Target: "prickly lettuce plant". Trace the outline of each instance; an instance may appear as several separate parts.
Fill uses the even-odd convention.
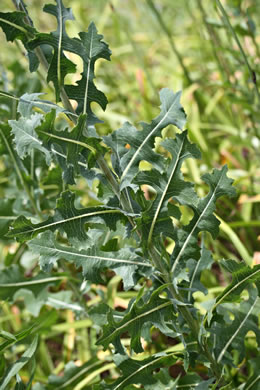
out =
[[[36,319],[28,322],[25,318],[23,330],[14,334],[2,329],[1,334],[1,375],[0,390],[9,388],[16,383],[16,389],[53,389],[163,389],[168,388],[233,389],[237,384],[232,373],[238,369],[246,358],[244,340],[248,332],[260,340],[258,321],[260,278],[260,266],[249,267],[230,259],[220,261],[220,265],[230,276],[230,281],[220,294],[198,306],[196,299],[196,293],[208,295],[203,271],[212,268],[213,260],[211,251],[205,247],[204,236],[209,233],[214,239],[218,236],[219,222],[214,214],[217,200],[223,196],[234,197],[235,191],[225,166],[201,177],[208,187],[208,193],[203,197],[198,196],[195,185],[184,176],[186,159],[201,159],[201,154],[197,146],[191,142],[185,129],[186,115],[180,101],[181,93],[165,88],[160,91],[160,109],[157,116],[149,123],[141,122],[138,129],[128,122],[107,136],[99,136],[100,121],[91,108],[92,101],[106,109],[107,97],[95,85],[95,64],[100,59],[110,60],[111,52],[93,23],[76,37],[70,37],[66,30],[66,20],[73,20],[72,10],[64,6],[61,0],[45,5],[44,12],[57,20],[57,29],[49,33],[38,32],[34,26],[23,1],[16,1],[17,12],[0,12],[0,25],[8,41],[22,43],[27,54],[30,72],[35,72],[42,66],[46,73],[46,82],[54,87],[55,103],[44,99],[40,92],[26,93],[18,96],[4,88],[0,93],[5,105],[18,103],[16,117],[11,117],[8,110],[2,112],[2,120],[0,125],[1,151],[11,181],[3,186],[4,199],[0,202],[2,239],[8,246],[15,238],[15,253],[9,252],[1,265],[0,286],[0,300],[12,303],[22,298],[26,309]],[[65,367],[61,376],[55,371],[43,382],[38,372],[37,354],[47,329],[55,329],[56,310],[72,310],[80,321],[88,319],[98,334],[95,351],[104,349],[111,352],[101,357],[96,353],[75,365],[72,360]],[[100,293],[96,304],[86,305],[86,297],[92,286],[107,286],[112,275],[122,281],[124,291],[133,293],[126,310],[118,310]],[[154,330],[175,341],[176,347],[159,349],[154,347],[152,337]],[[28,248],[37,261],[26,275],[20,260]],[[259,389],[259,378],[256,369],[252,368],[243,389]],[[69,75],[76,72],[75,55],[83,61],[83,70],[75,84],[68,84]],[[28,345],[21,356],[10,362],[7,353],[22,344]],[[25,383],[19,374],[28,362],[32,374]],[[171,376],[171,367],[181,367],[180,375]],[[183,222],[183,208],[189,209],[189,221]],[[169,136],[165,129],[173,125]],[[254,360],[251,367],[258,367]],[[109,373],[100,378],[102,372]]]

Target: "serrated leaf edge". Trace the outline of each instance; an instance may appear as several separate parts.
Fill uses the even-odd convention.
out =
[[[220,353],[217,359],[217,363],[220,363],[227,349],[233,341],[234,339],[237,335],[245,323],[247,319],[250,315],[254,308],[258,300],[258,296],[257,296],[253,304],[243,320],[240,324],[236,331],[234,332],[232,336],[228,341]]]
[[[160,200],[156,211],[153,218],[150,229],[148,237],[148,246],[150,242],[151,244],[152,236],[155,224],[161,209],[166,194],[170,184],[173,176],[176,170],[176,168],[179,162],[179,158],[183,148],[183,146],[185,142],[185,137],[182,141],[181,146],[180,148],[173,168],[166,186],[164,190]],[[184,158],[185,156],[181,157]]]
[[[182,255],[186,248],[193,233],[197,227],[200,221],[203,217],[215,196],[215,194],[218,188],[218,186],[216,186],[206,206],[203,211],[200,215],[189,234],[186,239],[178,255],[174,261],[173,265],[171,269],[171,271],[173,274],[179,262]],[[218,181],[219,183],[224,173],[225,175],[226,170],[223,170],[221,173],[220,179]]]
[[[61,250],[60,248],[56,248],[45,246],[40,245],[34,242],[30,242],[29,245],[31,247],[37,247],[37,246],[45,248],[54,250],[61,253],[62,254],[74,255],[76,257],[81,257],[93,259],[94,258],[98,260],[105,261],[109,261],[113,262],[124,263],[149,267],[152,267],[152,265],[147,263],[137,262],[125,259],[121,259],[108,257],[104,257],[97,255],[87,255],[83,253],[80,250],[78,253],[74,252],[70,252],[69,250]],[[66,246],[62,248],[66,249]]]
[[[119,327],[118,327],[111,333],[105,338],[101,338],[100,341],[100,343],[102,339],[102,344],[109,336],[109,338],[115,333],[120,333],[120,331],[126,327],[128,327],[131,323],[156,311],[160,310],[165,307],[172,305],[172,302],[170,301],[167,302],[162,304],[152,309],[133,318]]]
[[[156,359],[153,360],[142,366],[138,369],[129,375],[127,376],[129,377],[124,378],[124,380],[115,387],[114,390],[120,389],[123,384],[132,377],[134,376],[141,371],[146,369],[150,366],[152,366],[152,365],[160,360],[170,356],[174,356],[175,353],[170,353],[172,354],[166,355],[161,356]]]
[[[142,143],[135,152],[128,164],[124,170],[121,177],[121,180],[125,177],[128,171],[131,167],[133,163],[140,151],[143,147],[147,141],[156,131],[161,124],[167,117],[169,113],[169,112],[175,104],[179,102],[178,99],[179,95],[180,97],[180,92],[176,93],[174,102],[172,104],[168,109],[163,117],[159,122],[147,136]]]

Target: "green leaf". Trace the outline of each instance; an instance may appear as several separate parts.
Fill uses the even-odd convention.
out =
[[[178,388],[177,384],[179,380],[178,376],[177,379],[173,379],[169,374],[169,370],[166,368],[162,369],[159,369],[161,370],[157,373],[153,375],[153,379],[157,381],[156,382],[152,384],[148,384],[144,385],[144,389],[147,390],[164,390],[168,388],[171,390],[177,390]]]
[[[20,98],[16,98],[20,100],[19,101],[17,109],[21,114],[22,116],[27,118],[30,117],[33,112],[33,108],[35,107],[40,109],[41,110],[46,113],[50,112],[51,110],[55,110],[56,114],[63,113],[65,114],[74,115],[73,113],[69,112],[58,105],[52,102],[47,100],[39,99],[39,96],[44,95],[44,93],[30,93],[32,94],[25,93]]]
[[[55,116],[55,112],[52,112],[47,114],[42,124],[37,128],[37,132],[44,142],[44,146],[57,155],[57,158],[63,170],[63,177],[66,183],[71,184],[75,184],[75,176],[79,174],[83,166],[88,167],[88,160],[93,156],[95,160],[96,153],[100,152],[101,154],[105,154],[106,150],[100,143],[101,139],[94,137],[87,137],[83,135],[86,121],[86,115],[80,115],[76,126],[70,131],[66,130],[62,131],[56,131],[54,127]],[[62,154],[63,158],[59,158]]]
[[[53,374],[48,377],[48,389],[71,390],[75,388],[75,385],[92,372],[99,366],[103,363],[95,357],[82,365],[81,366],[77,366],[71,361],[65,365],[64,373],[61,377]]]
[[[232,313],[234,319],[231,324],[227,323],[225,325],[225,332],[223,332],[223,322],[219,323],[214,323],[210,330],[214,337],[215,344],[214,347],[216,359],[218,363],[225,361],[231,363],[233,359],[230,353],[233,349],[239,352],[240,362],[243,358],[244,354],[244,343],[245,335],[251,330],[255,333],[257,342],[259,346],[260,332],[258,325],[259,305],[259,298],[257,295],[255,288],[249,288],[249,299],[239,304],[239,306],[232,304],[224,304],[223,307],[218,307],[219,314]]]
[[[186,115],[180,103],[180,92],[174,93],[170,90],[165,88],[160,91],[161,109],[160,114],[149,124],[141,122],[142,130],[139,131],[127,121],[122,128],[112,133],[110,136],[104,137],[104,140],[107,145],[111,147],[115,155],[115,160],[114,167],[116,170],[118,175],[121,179],[121,189],[131,185],[131,183],[138,172],[139,163],[143,160],[147,161],[152,164],[155,168],[161,171],[164,163],[163,157],[153,151],[154,147],[155,138],[161,136],[161,131],[168,125],[173,124],[182,130],[186,120]],[[129,148],[125,147],[129,144]]]
[[[139,172],[134,181],[140,185],[147,184],[155,189],[156,193],[156,198],[149,207],[148,211],[144,213],[144,220],[141,218],[141,225],[143,230],[148,229],[148,245],[151,244],[153,237],[156,232],[158,236],[162,233],[161,222],[168,218],[170,225],[168,229],[169,231],[173,230],[172,222],[169,216],[179,216],[176,212],[173,215],[174,210],[172,205],[168,208],[168,202],[171,198],[181,204],[189,204],[193,199],[193,204],[199,203],[193,184],[184,180],[180,171],[182,163],[188,158],[200,158],[200,153],[196,146],[188,141],[187,134],[187,130],[181,134],[177,134],[175,139],[167,139],[160,144],[171,153],[172,157],[164,175],[155,169]]]
[[[171,257],[172,265],[171,271],[176,277],[180,269],[179,263],[189,259],[189,258],[198,259],[200,254],[197,239],[198,233],[202,231],[207,231],[211,234],[213,238],[217,238],[219,222],[214,215],[215,208],[215,204],[218,198],[225,195],[230,196],[235,196],[235,190],[232,186],[233,180],[228,178],[226,175],[227,170],[227,166],[223,166],[221,170],[214,169],[213,174],[206,174],[202,176],[202,179],[209,185],[210,189],[209,193],[197,203],[193,204],[192,199],[189,205],[194,212],[194,216],[189,224],[180,229],[174,231],[174,236],[175,246]]]
[[[47,230],[53,231],[58,230],[65,233],[72,238],[74,237],[83,240],[87,239],[85,225],[88,222],[99,222],[100,220],[113,230],[115,230],[117,220],[126,219],[125,215],[129,215],[120,209],[110,208],[101,206],[78,209],[75,208],[74,204],[75,198],[75,194],[69,191],[65,191],[57,201],[57,206],[53,217],[49,217],[46,221],[37,224],[33,224],[30,220],[21,215],[13,224],[7,235],[9,237],[15,237],[20,243],[31,239],[40,233]]]
[[[181,377],[178,381],[177,389],[190,389],[208,390],[210,389],[209,385],[214,381],[214,378],[210,378],[209,380],[205,381],[203,381],[201,377],[197,374],[193,373],[187,373],[185,376]]]
[[[232,274],[232,281],[225,289],[217,298],[215,307],[220,304],[225,302],[229,302],[236,301],[240,296],[241,292],[251,284],[256,283],[260,295],[260,265],[257,265],[252,268],[247,266],[243,263],[238,263],[233,260],[222,260],[221,265]]]
[[[13,376],[15,376],[23,367],[23,366],[27,364],[33,356],[36,350],[38,341],[38,336],[35,336],[35,337],[32,342],[28,349],[22,354],[21,358],[17,360],[14,364],[11,365],[5,374],[0,384],[0,390],[6,390],[6,387],[11,380]]]
[[[50,4],[44,5],[44,11],[56,17],[57,21],[57,30],[49,34],[43,33],[39,33],[35,34],[35,38],[28,43],[28,47],[32,50],[45,44],[50,46],[54,49],[51,55],[45,57],[49,63],[47,78],[48,82],[52,81],[54,85],[56,93],[56,101],[60,101],[60,93],[61,89],[64,85],[64,78],[69,73],[73,73],[77,70],[75,64],[66,57],[64,53],[64,50],[72,52],[78,52],[80,49],[76,39],[69,38],[66,32],[65,23],[68,20],[73,20],[74,18],[70,8],[65,8],[61,0],[56,0],[57,5]]]
[[[25,44],[31,36],[32,38],[36,32],[36,30],[24,21],[25,17],[26,16],[24,12],[14,11],[16,12],[5,12],[7,13],[0,12],[0,25],[4,32],[6,36],[7,41],[13,42],[16,38],[20,40]]]
[[[1,353],[6,349],[12,345],[22,340],[30,335],[33,331],[36,325],[37,324],[34,324],[28,328],[25,329],[14,335],[12,340],[10,336],[10,339],[0,344],[0,353]]]
[[[39,64],[39,60],[35,53],[28,48],[28,41],[34,37],[37,32],[35,28],[25,22],[26,13],[18,11],[13,12],[9,12],[5,13],[0,12],[0,25],[4,32],[6,36],[7,41],[13,42],[16,38],[17,39],[22,41],[27,51],[30,67],[30,71],[32,72],[37,70]]]
[[[42,114],[36,113],[27,118],[21,117],[20,116],[19,120],[9,120],[9,123],[12,129],[12,133],[14,136],[14,141],[16,146],[16,150],[20,158],[24,159],[24,157],[28,155],[34,149],[38,150],[45,154],[46,163],[50,166],[51,160],[51,155],[49,151],[44,147],[41,140],[40,141],[35,130],[40,124],[42,120],[43,116]]]
[[[171,354],[159,353],[142,360],[131,359],[126,355],[115,355],[114,358],[115,363],[122,372],[122,376],[116,380],[112,385],[105,384],[95,385],[94,388],[96,390],[110,390],[121,390],[125,389],[127,385],[134,384],[140,384],[144,385],[153,384],[158,381],[154,378],[153,372],[154,370],[169,366],[175,363],[177,359]]]
[[[77,246],[77,249],[59,244],[54,238],[53,234],[46,232],[39,237],[30,241],[29,244],[30,249],[35,253],[41,254],[39,261],[41,268],[49,272],[53,264],[55,264],[57,260],[64,259],[75,264],[76,267],[82,267],[82,271],[85,278],[92,281],[94,283],[98,283],[102,282],[101,271],[105,269],[113,269],[117,274],[121,275],[124,281],[124,285],[126,289],[133,287],[137,281],[135,273],[142,268],[144,273],[147,270],[152,268],[151,264],[147,263],[130,248],[123,248],[120,250],[112,252],[104,252],[91,242],[84,242],[84,246],[89,245],[89,248],[79,250],[80,242]]]
[[[42,307],[46,305],[50,306],[56,309],[68,309],[74,311],[77,315],[84,310],[80,305],[72,301],[72,291],[62,291],[55,293],[50,293],[48,290],[48,286],[43,286],[41,290],[37,295],[28,289],[21,288],[14,294],[13,299],[14,301],[22,298],[24,302],[26,308],[33,316],[38,317]]]
[[[21,289],[26,289],[31,291],[35,296],[39,294],[43,288],[51,285],[55,285],[59,284],[64,277],[56,276],[49,277],[48,275],[42,273],[38,273],[38,275],[32,278],[25,278],[19,269],[18,265],[13,265],[1,271],[0,276],[0,300],[12,300],[15,293]]]
[[[13,214],[13,209],[14,199],[1,199],[0,202],[0,236],[2,241],[4,238],[4,236],[7,232],[10,224],[15,217]]]
[[[112,309],[108,314],[108,323],[103,328],[103,336],[98,340],[97,344],[100,345],[107,349],[110,343],[113,343],[117,351],[124,354],[124,351],[120,339],[120,335],[125,332],[129,333],[131,337],[131,341],[130,345],[133,350],[138,353],[143,351],[140,339],[142,328],[148,321],[160,329],[164,324],[164,315],[172,313],[173,307],[172,303],[167,299],[160,298],[159,295],[166,286],[161,286],[160,288],[153,292],[148,302],[143,302],[141,292],[135,301],[130,303],[128,310],[123,319],[119,321],[114,320]]]
[[[188,260],[187,265],[187,266],[189,270],[189,279],[190,281],[189,286],[188,301],[192,300],[191,299],[192,293],[196,291],[201,291],[206,295],[208,290],[206,288],[201,282],[200,280],[201,276],[203,270],[210,269],[213,263],[213,259],[212,256],[211,251],[208,250],[203,246],[201,250],[201,254],[200,259],[196,261],[192,259]]]
[[[241,388],[241,390],[244,388],[249,390],[259,390],[260,388],[260,376],[259,372],[260,362],[260,356],[256,356],[258,357],[252,358],[249,361],[250,372],[250,376],[248,380]],[[245,384],[245,388],[244,386]]]
[[[11,341],[15,341],[16,343],[16,337],[10,333],[3,330],[1,331],[0,332],[0,337],[4,338],[5,339]]]
[[[107,44],[102,40],[103,36],[97,33],[97,30],[93,21],[88,28],[88,32],[80,32],[79,34],[81,43],[84,49],[80,54],[83,60],[83,67],[82,78],[77,82],[77,86],[70,85],[66,85],[65,88],[69,98],[77,101],[78,105],[76,112],[79,114],[88,114],[88,125],[100,122],[91,110],[91,103],[96,102],[105,110],[107,103],[107,98],[103,93],[97,89],[94,83],[94,71],[95,63],[99,57],[110,61],[111,52]]]

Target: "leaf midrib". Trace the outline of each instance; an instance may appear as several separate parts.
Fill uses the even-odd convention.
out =
[[[58,5],[58,9],[59,25],[59,35],[58,46],[57,65],[57,72],[58,84],[60,88],[61,82],[61,50],[62,36],[63,32],[62,15],[61,5],[60,1],[57,1]]]
[[[22,128],[17,125],[17,123],[20,123],[16,121],[10,121],[10,123],[11,123],[15,126],[16,130],[20,131],[28,137],[30,138],[37,143],[41,145],[42,145],[42,142],[29,133],[27,132]],[[33,129],[32,129],[33,131],[35,130]]]
[[[163,359],[169,356],[173,356],[174,354],[175,353],[171,353],[171,354],[163,356],[158,357],[158,358],[153,360],[142,366],[138,369],[129,375],[120,383],[116,386],[114,390],[116,390],[120,388],[124,383],[132,377],[134,376],[141,371],[144,370],[148,367],[154,364],[162,359]],[[139,362],[141,361],[136,361]]]
[[[87,108],[88,94],[89,80],[90,70],[90,66],[92,55],[92,51],[93,33],[93,29],[91,29],[91,33],[90,46],[89,54],[88,67],[86,79],[86,86],[84,98],[83,113],[84,114],[86,114]]]
[[[27,281],[14,283],[0,283],[0,288],[9,287],[18,287],[27,286],[31,285],[48,283],[59,280],[62,280],[67,277],[49,277],[51,278],[39,279],[31,281]]]
[[[64,250],[56,247],[44,246],[37,243],[36,244],[32,242],[31,244],[30,242],[30,246],[35,246],[46,249],[54,250],[63,254],[73,255],[73,256],[93,259],[94,258],[98,260],[115,262],[132,264],[133,265],[137,265],[149,267],[153,266],[150,264],[140,262],[130,261],[132,260],[114,258],[99,256],[101,255],[87,255],[83,253],[71,252],[68,250]]]
[[[147,136],[142,143],[138,148],[132,157],[126,168],[124,170],[122,174],[121,179],[122,180],[127,173],[130,168],[133,164],[134,161],[142,148],[147,141],[153,134],[158,128],[168,115],[173,106],[176,104],[176,97],[175,95],[174,101],[163,117],[150,133]]]
[[[149,245],[152,239],[152,236],[155,224],[157,219],[163,203],[170,184],[173,176],[176,170],[178,164],[185,140],[185,137],[182,141],[174,166],[168,181],[166,185],[160,200],[152,222],[148,237],[148,245]]]
[[[246,277],[244,278],[235,285],[230,289],[226,292],[226,294],[221,297],[219,301],[217,301],[213,309],[213,310],[231,293],[232,293],[232,291],[236,289],[242,284],[249,279],[253,277],[258,273],[260,272],[260,269],[259,269],[252,273]]]
[[[243,326],[247,319],[250,315],[254,308],[258,300],[258,298],[257,296],[253,304],[243,320],[240,324],[236,331],[234,332],[232,336],[228,341],[220,353],[218,357],[217,362],[218,363],[220,362],[227,349],[239,332]]]
[[[171,272],[173,273],[175,270],[181,257],[183,252],[184,252],[193,233],[197,227],[200,221],[203,217],[211,203],[213,199],[218,188],[218,186],[217,184],[213,192],[209,201],[193,227],[191,231],[187,237],[172,267]],[[219,183],[222,177],[223,173],[222,171],[220,178],[218,182]]]
[[[119,210],[105,210],[103,211],[98,211],[90,213],[88,213],[76,216],[62,220],[58,221],[52,223],[28,230],[24,230],[20,232],[15,233],[15,236],[19,236],[19,235],[31,233],[44,229],[44,230],[49,228],[53,226],[59,225],[65,223],[75,220],[88,217],[93,216],[104,214],[112,213],[113,214],[121,213],[121,211]]]
[[[124,324],[119,327],[118,327],[111,333],[106,337],[101,339],[103,343],[104,341],[112,336],[112,338],[114,334],[119,332],[126,327],[127,327],[132,323],[135,321],[139,320],[139,319],[148,315],[165,307],[172,305],[172,303],[170,302],[166,302],[150,310],[135,317],[128,321]]]

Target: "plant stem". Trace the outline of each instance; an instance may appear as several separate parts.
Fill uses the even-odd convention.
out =
[[[231,24],[228,16],[223,6],[222,5],[220,0],[216,0],[217,5],[221,12],[223,16],[225,22],[231,33],[237,44],[241,54],[244,60],[244,62],[247,67],[253,83],[254,84],[255,92],[257,96],[260,106],[260,93],[258,89],[256,77],[256,73],[252,68],[249,62],[236,33]]]
[[[187,307],[179,304],[178,309],[179,311],[188,324],[191,331],[196,340],[201,351],[206,355],[208,359],[211,364],[211,368],[213,372],[217,379],[217,380],[221,380],[221,368],[215,360],[208,349],[206,341],[200,342],[199,339],[200,326],[198,320],[193,317]],[[163,264],[159,255],[153,246],[151,245],[149,252],[154,264],[157,269],[159,269],[165,282],[170,286],[168,288],[173,298],[181,302],[184,302],[182,297],[175,289],[172,283],[170,272],[166,270]]]
[[[42,220],[42,216],[40,211],[38,209],[36,203],[28,186],[24,178],[16,160],[14,152],[11,145],[9,143],[2,130],[0,128],[0,135],[1,135],[5,145],[13,162],[14,166],[16,172],[20,182],[22,186],[25,190],[31,203],[35,213],[36,213],[38,217]]]

